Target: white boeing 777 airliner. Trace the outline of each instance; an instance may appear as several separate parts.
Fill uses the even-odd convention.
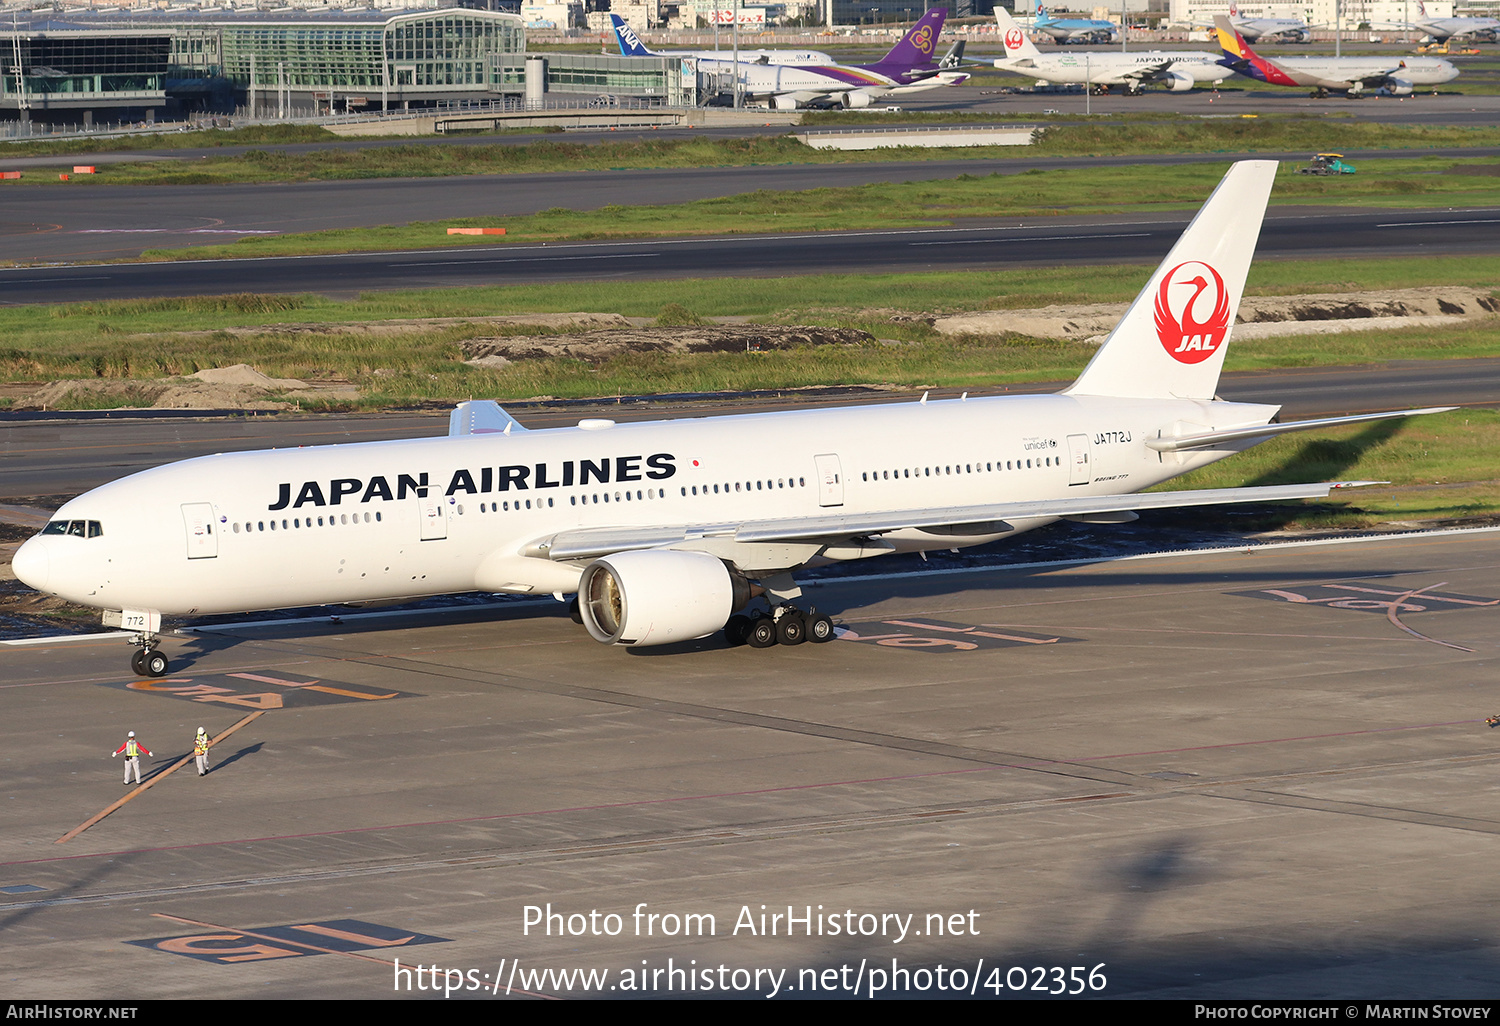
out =
[[[1427,411],[1272,424],[1279,407],[1217,401],[1214,393],[1277,165],[1250,160],[1234,165],[1078,380],[1061,394],[925,402],[626,424],[586,419],[573,428],[527,431],[491,402],[466,402],[454,412],[448,437],[214,455],[162,466],[95,489],[67,503],[14,557],[15,575],[35,589],[105,610],[105,621],[139,631],[134,670],[161,676],[169,663],[156,646],[162,616],[399,599],[456,592],[579,593],[578,612],[592,637],[607,644],[646,646],[691,640],[725,628],[731,642],[763,646],[832,638],[828,617],[799,609],[792,571],[817,563],[988,543],[1067,517],[1120,522],[1137,509],[1325,496],[1330,483],[1131,495],[1283,432]],[[750,618],[740,612],[761,593],[771,608]]]

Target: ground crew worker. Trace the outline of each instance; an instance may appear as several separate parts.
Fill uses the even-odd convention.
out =
[[[198,774],[200,776],[206,775],[207,769],[207,757],[211,742],[203,726],[199,726],[194,741],[194,749]]]
[[[139,756],[143,753],[149,757],[154,754],[136,740],[134,731],[129,731],[125,742],[113,753],[112,757],[118,756],[123,752],[126,757],[123,784],[129,786],[132,769],[134,771],[135,783],[140,785],[141,779],[139,764]]]

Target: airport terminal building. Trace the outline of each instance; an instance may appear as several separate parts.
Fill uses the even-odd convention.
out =
[[[679,59],[634,59],[592,54],[527,54],[524,20],[516,14],[452,7],[415,10],[334,9],[318,11],[182,10],[17,15],[1,44],[11,56],[0,79],[0,117],[75,123],[159,119],[247,110],[260,117],[400,109],[552,95],[584,102],[599,96],[663,106],[692,106],[696,101],[696,73]]]

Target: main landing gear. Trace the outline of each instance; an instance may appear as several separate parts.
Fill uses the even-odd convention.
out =
[[[724,629],[726,639],[732,647],[748,644],[752,648],[767,648],[777,645],[796,645],[808,641],[823,643],[833,640],[835,633],[833,622],[828,616],[811,609],[804,611],[789,604],[783,604],[768,612],[758,612],[750,616],[739,614],[730,617]]]
[[[160,638],[155,635],[139,634],[132,639],[132,643],[138,646],[138,650],[131,658],[131,669],[138,676],[162,677],[166,675],[170,668],[168,659],[156,646]]]

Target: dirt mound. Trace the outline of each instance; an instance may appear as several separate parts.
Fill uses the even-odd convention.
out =
[[[295,408],[299,402],[312,399],[337,401],[358,399],[358,390],[346,384],[314,386],[295,379],[273,379],[244,364],[223,368],[207,369],[187,378],[149,379],[94,379],[53,381],[18,399],[11,408],[19,410],[88,409],[113,408],[286,410]]]
[[[242,363],[223,368],[210,368],[201,370],[190,376],[194,380],[214,385],[233,386],[249,386],[265,390],[304,390],[310,387],[307,383],[296,379],[274,379],[246,364]]]
[[[1447,320],[1500,314],[1500,302],[1488,290],[1460,287],[1430,287],[1358,293],[1243,298],[1236,323],[1266,326],[1255,336],[1307,333],[1306,322],[1324,322],[1326,331],[1342,331],[1404,326],[1390,319],[1412,318],[1411,325],[1445,324]],[[1128,304],[1096,304],[1071,306],[1054,305],[1038,309],[982,312],[934,319],[933,327],[944,334],[999,334],[1007,332],[1035,337],[1102,341],[1128,309]]]
[[[470,365],[495,366],[511,360],[563,357],[598,362],[623,354],[660,352],[689,353],[765,351],[828,345],[859,345],[874,342],[874,336],[862,330],[807,326],[741,325],[699,325],[678,327],[626,328],[562,335],[477,338],[463,340],[459,344]]]

